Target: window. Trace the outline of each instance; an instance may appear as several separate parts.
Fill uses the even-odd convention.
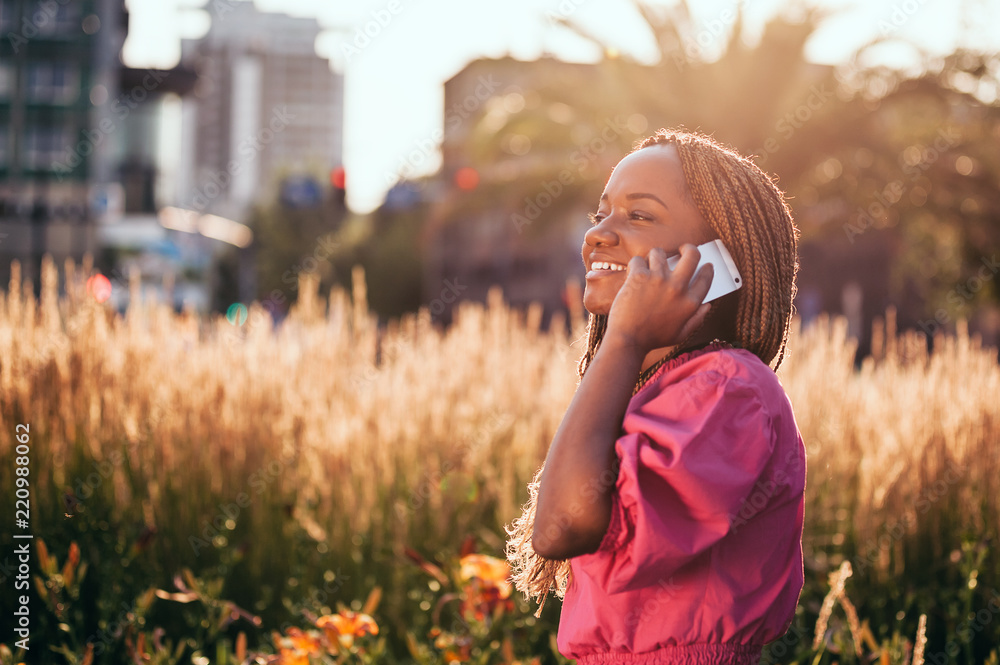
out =
[[[15,9],[13,0],[0,0],[0,31],[6,32],[14,27],[15,21]]]
[[[39,34],[49,38],[56,37],[72,37],[82,32],[81,9],[78,2],[52,2],[52,0],[42,0],[26,7],[26,14],[29,22],[37,28]]]
[[[56,62],[38,62],[28,65],[27,88],[29,101],[64,105],[74,103],[79,95],[79,76],[76,67],[70,63]]]
[[[24,163],[28,169],[45,171],[57,169],[66,159],[72,145],[72,133],[67,127],[51,127],[36,126],[28,128],[25,137],[25,150]]]
[[[82,18],[80,10],[80,3],[76,2],[71,2],[64,4],[59,4],[56,13],[55,22],[55,29],[58,34],[72,36],[82,32]]]
[[[6,169],[8,166],[9,154],[8,139],[9,134],[7,128],[3,126],[0,126],[0,169]]]
[[[15,91],[16,79],[16,70],[13,64],[7,63],[0,63],[0,101],[6,100],[12,98]]]

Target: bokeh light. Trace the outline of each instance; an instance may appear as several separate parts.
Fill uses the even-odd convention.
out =
[[[478,184],[480,179],[479,174],[473,167],[464,167],[457,170],[454,176],[454,181],[457,187],[463,190],[470,190],[475,189]]]
[[[230,324],[237,326],[241,326],[246,322],[248,314],[247,307],[241,303],[233,303],[227,310],[226,317]]]
[[[346,189],[346,172],[343,166],[338,166],[331,171],[330,178],[331,185],[339,189]]]
[[[112,286],[110,280],[103,275],[98,273],[88,278],[86,285],[87,292],[93,296],[97,302],[102,303],[106,302],[110,298],[112,291]]]

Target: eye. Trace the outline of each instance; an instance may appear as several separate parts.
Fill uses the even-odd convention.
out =
[[[587,216],[591,224],[592,225],[596,225],[600,223],[605,217],[604,215],[598,212],[597,213],[593,212],[588,212]]]
[[[650,221],[651,217],[645,213],[637,211],[633,211],[629,213],[629,218],[642,221]]]

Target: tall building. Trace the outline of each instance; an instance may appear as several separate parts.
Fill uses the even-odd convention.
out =
[[[343,77],[331,70],[329,61],[315,54],[315,41],[321,29],[315,20],[258,11],[252,2],[212,3],[206,7],[212,17],[212,26],[204,38],[183,42],[182,62],[198,71],[199,81],[192,98],[185,99],[182,165],[176,205],[241,221],[251,204],[259,200],[273,198],[285,176],[312,175],[325,184],[332,170],[342,164]]]
[[[570,279],[582,285],[584,273],[580,250],[589,212],[600,193],[602,179],[635,138],[646,118],[635,118],[631,126],[624,119],[591,118],[580,112],[576,95],[602,85],[598,65],[562,62],[548,57],[530,63],[508,57],[473,61],[444,84],[444,125],[441,131],[442,166],[433,189],[433,201],[424,226],[424,302],[432,304],[432,314],[448,322],[455,297],[441,295],[450,283],[461,285],[463,300],[486,301],[490,287],[501,285],[506,300],[517,307],[541,302],[546,316],[566,308],[564,289]]]
[[[127,15],[122,0],[75,0],[71,3],[31,0],[0,0],[0,105],[0,283],[7,284],[12,259],[20,259],[24,276],[33,280],[37,291],[40,258],[49,252],[59,265],[67,257],[79,258],[97,248],[94,226],[118,191],[109,138],[119,125],[109,103],[119,96],[121,63],[118,58],[127,28]]]

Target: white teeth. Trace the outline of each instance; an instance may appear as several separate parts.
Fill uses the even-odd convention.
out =
[[[627,268],[623,265],[609,262],[603,262],[599,261],[592,263],[591,269],[596,270],[600,270],[623,271]]]

